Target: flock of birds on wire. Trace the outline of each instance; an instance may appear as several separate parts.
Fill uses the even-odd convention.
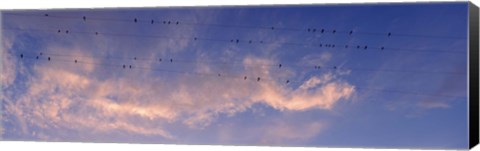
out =
[[[309,28],[305,29],[291,28],[283,28],[271,26],[269,27],[251,26],[229,25],[195,23],[194,23],[184,23],[187,25],[203,25],[237,28],[252,28],[274,30],[281,30],[304,31],[312,33],[319,33],[323,34],[328,32],[332,34],[345,33],[346,35],[361,34],[377,35],[389,37],[394,36],[413,36],[435,38],[443,38],[464,39],[461,37],[439,36],[404,34],[392,34],[391,32],[383,33],[360,32],[356,32],[352,30],[346,31],[342,31],[334,29],[333,30],[329,30],[322,28]],[[327,48],[340,48],[338,47],[366,50],[370,49],[385,50],[400,51],[423,52],[430,52],[437,53],[441,52],[452,53],[463,53],[465,52],[453,51],[444,51],[440,50],[434,51],[405,49],[391,48],[387,48],[384,46],[376,47],[365,45],[349,45],[345,44],[341,45],[337,44],[323,44],[325,43],[315,44],[285,43],[287,45],[310,46],[315,46]],[[240,43],[244,41],[249,44],[256,43],[268,43],[267,41],[259,40],[260,41],[235,39],[216,39],[193,37],[193,41],[202,40],[220,41],[234,43]],[[69,61],[59,59],[56,60],[51,56],[56,54],[50,54],[52,55],[47,57],[48,53],[40,53],[36,55],[28,56],[22,52],[18,56],[22,59],[37,59],[35,60],[45,59],[48,61]],[[131,22],[136,23],[143,22],[153,24],[182,25],[182,22],[165,20],[158,21],[153,19],[149,20],[141,20],[135,17]],[[68,34],[72,33],[101,35],[99,34],[108,35],[119,35],[109,33],[76,31],[58,29],[56,32]],[[431,72],[396,70],[384,70],[386,72],[401,72],[420,73],[453,74],[465,76],[467,73],[443,72]],[[266,80],[259,76],[255,76],[253,77],[245,75],[234,78],[240,78],[244,80],[253,80],[258,82]],[[338,66],[325,67],[320,65],[315,65],[312,67],[308,67],[316,70],[327,69],[337,70],[342,68]],[[125,69],[133,69],[136,67],[131,64],[117,64],[115,65],[110,65]],[[156,38],[179,39],[180,38],[165,37],[149,35],[125,35],[128,36],[140,36]],[[158,58],[157,62],[168,62],[173,63],[176,61],[172,58]],[[74,58],[70,62],[77,64],[78,63],[83,63],[87,64],[91,62],[83,62],[74,56],[66,56]],[[54,16],[47,14],[42,15],[48,17],[69,18],[74,19],[77,17],[59,16]],[[393,90],[392,92],[422,95],[421,93],[398,91]],[[96,18],[90,18],[96,20],[125,21],[125,20],[106,19]],[[428,96],[453,97],[458,97],[460,96],[438,95],[427,95]],[[279,63],[275,65],[267,65],[270,66],[275,66],[280,69],[285,64]],[[295,82],[287,78],[283,83],[287,84]],[[40,15],[14,14],[10,15],[38,16]],[[82,15],[81,19],[86,22],[88,18]],[[219,73],[215,76],[222,77],[229,77]],[[362,69],[368,71],[381,71],[383,70]],[[141,69],[156,70],[151,68],[143,68]],[[129,59],[137,60],[137,56]],[[160,69],[156,71],[169,71]],[[25,30],[23,29],[11,29],[14,30]],[[363,70],[361,69],[349,69],[352,70]],[[190,38],[181,38],[180,39],[192,39]],[[102,66],[107,64],[98,64]],[[366,90],[371,88],[362,88]],[[386,92],[390,90],[382,90]],[[201,73],[193,73],[196,74],[203,74]],[[180,72],[183,73],[189,73],[187,72]],[[174,71],[179,72],[181,71]]]

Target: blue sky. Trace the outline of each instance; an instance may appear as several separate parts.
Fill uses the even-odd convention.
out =
[[[283,146],[346,147],[401,148],[447,148],[458,149],[467,147],[467,40],[467,3],[440,3],[434,4],[269,6],[255,7],[152,8],[136,9],[13,11],[2,11],[2,95],[2,139],[9,140],[105,142]],[[325,33],[307,32],[307,28],[326,29]],[[243,28],[243,26],[266,27],[275,29]],[[326,48],[324,44],[336,44],[335,48]],[[162,24],[163,20],[172,21],[170,25]],[[354,49],[358,44],[368,49]],[[281,30],[285,28],[293,28],[302,30]],[[239,25],[225,27],[213,25]],[[290,43],[312,44],[307,46]],[[346,33],[354,30],[352,36]],[[320,70],[313,69],[318,65]]]

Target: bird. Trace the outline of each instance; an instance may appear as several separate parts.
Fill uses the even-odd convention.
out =
[[[123,65],[124,70],[126,67],[126,65]]]
[[[162,60],[163,59],[159,58],[159,62],[162,62]]]
[[[244,76],[244,80],[248,79],[247,78],[247,76]]]
[[[335,69],[337,69],[337,66],[332,67]]]
[[[176,24],[177,26],[179,23],[179,21],[177,21]]]
[[[77,60],[75,60],[75,63],[77,63]]]
[[[138,58],[134,57],[134,61],[135,60]]]
[[[86,16],[83,16],[83,20],[86,21]]]
[[[382,50],[386,49],[382,46],[381,49]]]
[[[333,34],[337,33],[336,32],[336,30],[333,30]]]
[[[322,28],[321,33],[324,33],[325,30],[323,29]]]
[[[64,32],[68,34],[68,30],[67,30]]]
[[[98,35],[98,32],[95,32],[96,35]]]
[[[349,32],[349,35],[352,35],[353,31],[353,30]]]
[[[364,45],[364,49],[367,49],[368,46],[366,45],[365,47]]]
[[[131,64],[130,66],[129,64],[129,68],[132,68]]]
[[[48,14],[44,14],[44,16],[50,16]]]
[[[151,24],[154,24],[154,20],[151,20]]]
[[[282,64],[279,64],[279,68],[283,67],[282,66]]]
[[[62,30],[58,30],[57,33],[60,33],[61,31]]]
[[[257,77],[257,81],[260,81],[261,78],[259,77]]]
[[[313,29],[313,32],[316,32],[316,29]]]
[[[348,48],[348,45],[345,45],[345,48]]]
[[[194,37],[194,40],[197,40],[197,37]]]
[[[288,80],[286,80],[287,85],[290,81]]]
[[[173,59],[170,59],[170,62],[173,62]]]
[[[134,20],[135,24],[137,22],[137,18],[135,18]]]
[[[37,61],[39,58],[39,56],[36,56]]]
[[[271,29],[274,30],[274,27],[272,25]]]
[[[390,31],[387,35],[388,36],[390,37],[391,35]]]
[[[23,54],[21,54],[20,57],[23,58]]]
[[[218,74],[219,78],[221,75],[219,72]]]
[[[50,57],[48,57],[48,61],[50,61]]]

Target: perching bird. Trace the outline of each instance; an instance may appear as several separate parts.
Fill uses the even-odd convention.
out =
[[[279,64],[279,68],[283,67],[282,66],[282,64]]]
[[[86,21],[86,17],[84,16],[83,15],[83,20]]]
[[[160,57],[159,62],[162,62],[162,59]]]
[[[135,24],[137,22],[137,18],[135,18],[134,20]]]
[[[173,62],[173,59],[170,59],[170,62]]]
[[[257,81],[260,81],[261,78],[259,77],[258,76]]]
[[[244,80],[248,79],[247,78],[247,76],[244,76]]]
[[[75,63],[77,63],[77,60],[75,60]]]
[[[70,33],[68,32],[70,31],[66,30],[66,34]]]
[[[132,68],[131,64],[130,66],[129,64],[129,68]]]
[[[382,47],[381,46],[381,50],[384,50],[386,48]]]
[[[36,56],[37,61],[39,58],[39,56]]]
[[[367,46],[365,46],[364,49],[367,49]]]
[[[20,57],[23,58],[23,54],[21,54]]]
[[[50,57],[48,57],[48,61],[50,61]]]
[[[288,80],[286,81],[287,85],[290,81]]]
[[[391,33],[389,31],[388,36],[391,36]]]
[[[336,30],[333,30],[334,35],[336,32]]]
[[[350,30],[349,35],[352,35],[353,31],[351,31]]]
[[[123,65],[124,70],[126,67],[126,65]]]
[[[151,20],[151,24],[154,24],[154,20]]]
[[[43,15],[46,16],[50,16],[47,14]]]

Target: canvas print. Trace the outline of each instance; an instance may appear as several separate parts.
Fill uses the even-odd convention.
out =
[[[27,141],[93,142],[221,145],[380,148],[459,149],[468,148],[468,16],[468,3],[463,2],[447,3],[350,4],[334,5],[299,5],[131,8],[19,10],[5,10],[1,12],[1,124],[0,135],[2,140]]]

